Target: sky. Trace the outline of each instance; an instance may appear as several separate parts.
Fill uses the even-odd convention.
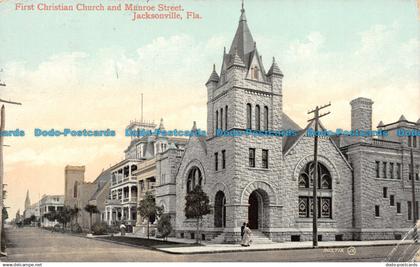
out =
[[[14,10],[15,3],[38,3],[33,0],[14,1],[4,0],[0,2],[0,70],[0,80],[8,85],[0,89],[0,98],[23,102],[22,106],[6,106],[6,129],[23,129],[27,133],[24,138],[10,137],[5,139],[4,157],[5,161],[6,205],[12,218],[18,209],[22,210],[27,189],[33,203],[44,194],[62,194],[64,190],[64,166],[69,165],[86,165],[86,181],[93,181],[102,170],[120,161],[129,142],[123,134],[124,129],[131,120],[140,118],[140,94],[144,93],[144,118],[157,122],[163,117],[166,129],[191,129],[194,120],[200,129],[206,129],[206,109],[207,95],[205,85],[214,64],[220,69],[224,45],[229,48],[237,26],[240,13],[241,0],[150,0],[149,4],[170,3],[183,5],[185,9],[195,11],[203,17],[199,20],[165,21],[131,21],[131,12],[26,12]],[[299,0],[244,0],[248,23],[267,70],[274,56],[284,74],[283,85],[284,111],[302,127],[306,126],[307,111],[318,105],[331,102],[331,115],[322,120],[327,128],[350,128],[350,100],[361,96],[371,98],[374,102],[373,124],[395,122],[403,113],[410,122],[420,119],[419,64],[419,19],[415,0]],[[34,128],[116,129],[117,138],[34,138],[32,132]],[[127,0],[102,0],[102,4],[130,2]],[[53,3],[83,3],[83,1],[59,0]],[[100,0],[88,0],[86,4],[100,3]],[[143,0],[132,2],[147,3]]]

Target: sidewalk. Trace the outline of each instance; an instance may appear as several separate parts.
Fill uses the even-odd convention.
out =
[[[202,243],[202,246],[165,248],[163,247],[155,249],[165,252],[175,254],[195,254],[210,253],[231,252],[254,251],[281,250],[304,249],[312,248],[312,241],[307,242],[290,242],[270,244],[255,244],[248,247],[243,247],[238,244],[216,244]],[[342,248],[346,249],[351,248],[351,250],[357,249],[357,247],[376,246],[382,246],[386,245],[393,246],[398,244],[410,244],[414,241],[406,241],[398,242],[398,240],[385,240],[381,241],[342,241],[338,242],[332,241],[319,242],[319,248]],[[349,250],[348,253],[352,253]]]
[[[256,251],[281,250],[304,249],[312,248],[312,241],[308,241],[304,242],[287,242],[267,244],[253,244],[249,247],[243,247],[238,244],[215,244],[206,242],[202,242],[200,246],[174,247],[155,247],[155,249],[164,252],[174,254],[206,254],[210,253],[233,252]],[[323,249],[332,248],[343,248],[346,250],[350,248],[351,249],[346,252],[351,253],[359,247],[374,246],[392,246],[406,244],[412,244],[413,240],[407,240],[403,241],[399,240],[379,240],[375,241],[323,241],[319,242],[319,248]],[[175,238],[168,238],[168,241],[189,244],[193,244],[195,240]],[[136,238],[143,238],[132,234],[128,234],[127,237]],[[151,239],[162,240],[152,237],[150,237]]]

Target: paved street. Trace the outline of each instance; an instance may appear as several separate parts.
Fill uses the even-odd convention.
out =
[[[21,229],[8,229],[7,233],[9,241],[9,245],[7,250],[8,258],[0,258],[1,261],[19,262],[20,261],[39,262],[62,261],[66,262],[73,261],[97,261],[114,262],[118,261],[125,262],[148,261],[275,261],[382,261],[389,253],[393,248],[392,246],[358,247],[355,255],[349,255],[346,249],[307,249],[272,251],[260,251],[210,254],[177,255],[135,247],[117,244],[59,233],[53,233],[43,230],[35,228],[25,228]],[[409,251],[414,251],[415,247],[411,246]],[[406,244],[401,250],[408,247]]]

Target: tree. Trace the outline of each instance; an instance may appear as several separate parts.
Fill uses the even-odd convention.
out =
[[[90,218],[89,223],[89,231],[91,231],[92,227],[92,214],[97,213],[99,213],[99,210],[98,210],[96,205],[93,205],[87,204],[84,208],[85,211],[89,213]]]
[[[57,220],[58,214],[54,209],[53,211],[51,211],[43,215],[43,217],[47,219],[49,221],[53,222]]]
[[[56,218],[57,222],[61,223],[63,225],[63,229],[66,229],[66,225],[71,221],[72,215],[71,208],[67,206],[64,206],[62,209],[56,212]]]
[[[187,194],[185,198],[186,202],[184,211],[187,219],[196,219],[197,221],[196,238],[196,242],[199,243],[200,220],[202,220],[202,217],[208,214],[210,214],[211,210],[209,203],[209,198],[205,192],[202,189],[200,185],[196,185],[194,189]]]
[[[7,218],[8,220],[8,214],[7,209],[8,208],[4,207],[2,209],[2,221],[0,223],[2,224],[1,226],[1,230],[0,247],[0,252],[5,252],[6,248],[6,240],[4,226],[4,222]]]
[[[73,208],[70,210],[71,214],[71,220],[73,224],[75,217],[76,219],[80,210],[75,204],[74,208]],[[76,221],[77,223],[77,220]]]
[[[4,221],[8,219],[8,215],[7,208],[5,207],[3,207],[2,211],[2,215],[3,221]]]
[[[155,200],[153,195],[149,192],[146,192],[145,196],[139,203],[138,209],[140,216],[147,219],[147,237],[149,240],[149,234],[150,222],[153,217],[158,217],[156,216],[160,215],[164,208],[156,206]]]
[[[169,236],[173,229],[171,223],[171,216],[168,214],[162,214],[158,221],[157,228],[157,229],[162,238],[168,239],[166,238]]]

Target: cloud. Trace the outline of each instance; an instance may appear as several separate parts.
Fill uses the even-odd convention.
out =
[[[288,48],[288,51],[285,52],[288,57],[292,57],[296,60],[310,60],[320,55],[320,49],[324,43],[325,39],[323,35],[319,32],[310,32],[304,41],[296,40],[291,43]]]

